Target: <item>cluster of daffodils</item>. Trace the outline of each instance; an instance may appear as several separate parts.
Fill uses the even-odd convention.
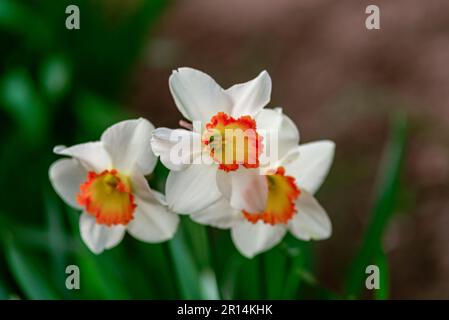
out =
[[[146,119],[123,121],[108,128],[97,142],[90,142],[69,147],[57,146],[53,152],[67,157],[52,164],[49,171],[50,179],[55,190],[67,204],[82,211],[79,222],[81,237],[91,251],[98,254],[117,245],[123,238],[126,231],[139,240],[152,243],[166,241],[174,236],[179,222],[178,214],[185,214],[198,223],[229,230],[234,244],[243,255],[250,258],[277,245],[288,231],[301,240],[321,240],[331,236],[331,223],[326,213],[314,196],[328,173],[334,154],[334,142],[320,141],[300,145],[298,128],[279,108],[267,109],[271,93],[271,79],[265,71],[253,80],[224,89],[205,73],[189,68],[181,68],[171,73],[169,87],[177,107],[186,120],[182,120],[180,129],[156,128]],[[165,195],[151,189],[145,177],[153,172],[158,158],[170,171],[166,182]]]

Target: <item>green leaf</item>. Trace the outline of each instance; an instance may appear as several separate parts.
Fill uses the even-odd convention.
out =
[[[80,269],[80,277],[81,281],[80,286],[80,293],[85,295],[89,298],[98,299],[130,299],[131,297],[123,284],[127,275],[122,274],[117,268],[117,258],[122,259],[125,257],[117,257],[116,253],[115,253],[110,250],[104,252],[100,255],[95,255],[82,243],[80,243],[80,247],[76,258],[77,264]]]
[[[149,244],[131,239],[136,250],[132,250],[132,256],[128,250],[127,253],[127,257],[133,261],[140,261],[141,267],[146,275],[151,274],[159,275],[156,277],[147,277],[145,284],[153,292],[156,298],[167,299],[173,299],[177,298],[176,277],[173,276],[174,272],[173,267],[169,262],[169,255],[166,243],[160,244]],[[131,264],[131,270],[135,267]]]
[[[288,235],[281,245],[281,249],[285,250],[285,255],[289,257],[290,262],[286,272],[285,286],[283,292],[283,299],[297,299],[301,285],[307,283],[310,277],[307,277],[308,271],[313,269],[313,264],[314,260],[312,247],[311,243],[300,241]]]
[[[121,247],[123,243],[116,247],[110,250],[105,250],[102,254],[98,255],[93,254],[81,240],[79,228],[79,221],[80,213],[72,208],[67,207],[69,224],[75,241],[75,253],[72,261],[68,259],[68,263],[77,265],[80,269],[81,289],[73,292],[73,296],[77,298],[100,299],[130,299],[132,295],[128,291],[124,284],[126,283],[128,275],[121,268],[123,259],[126,260]]]
[[[58,207],[58,203],[53,192],[46,191],[44,198],[45,207],[47,215],[49,252],[51,260],[51,272],[57,289],[64,294],[67,293],[65,285],[65,277],[66,279],[65,269],[67,265],[66,260],[66,255],[67,251],[59,244],[65,243],[65,235],[60,208]]]
[[[261,280],[263,280],[263,273],[261,269],[261,265],[262,259],[260,255],[250,259],[239,256],[242,261],[240,265],[239,271],[236,280],[236,299],[263,299],[264,290],[263,284]]]
[[[54,299],[58,299],[58,296],[53,289],[49,286],[46,275],[43,271],[37,269],[35,260],[31,259],[29,255],[25,255],[15,243],[12,237],[8,237],[5,241],[5,247],[6,259],[9,266],[10,270],[18,284],[28,299],[41,299],[45,300]]]
[[[7,289],[6,285],[2,279],[0,277],[0,300],[5,300],[9,298],[8,290]]]
[[[243,258],[239,256],[240,255],[236,252],[230,256],[224,268],[223,275],[223,280],[221,286],[222,291],[223,295],[223,298],[228,300],[236,298],[236,292],[238,284],[238,279],[239,271],[243,262]]]
[[[182,229],[180,229],[172,240],[168,244],[170,251],[172,260],[174,264],[175,272],[180,289],[182,299],[200,299],[202,296],[200,286],[200,276],[198,270],[196,269],[194,260],[186,244]]]
[[[262,256],[264,260],[265,267],[264,269],[266,278],[265,282],[267,286],[267,299],[281,299],[285,286],[287,267],[287,255],[282,251],[277,248],[269,251]]]
[[[375,260],[376,265],[379,267],[380,277],[380,286],[378,290],[374,290],[374,298],[377,300],[385,300],[389,298],[390,290],[390,286],[389,282],[390,278],[390,275],[388,267],[388,260],[386,254],[382,251],[384,250],[380,250]]]
[[[365,273],[366,266],[375,262],[376,256],[381,249],[381,243],[384,231],[394,211],[396,204],[396,197],[398,193],[400,179],[400,175],[402,168],[406,142],[407,131],[406,118],[398,114],[393,120],[391,137],[386,149],[379,176],[377,198],[371,216],[371,221],[368,226],[362,245],[351,266],[346,281],[346,293],[348,297],[358,297],[360,294],[364,285]]]
[[[200,287],[202,296],[207,299],[218,299],[220,297],[215,274],[211,267],[210,250],[206,226],[195,223],[189,219],[185,219],[183,225],[186,237],[190,240],[193,256],[195,259],[198,267],[200,280]]]

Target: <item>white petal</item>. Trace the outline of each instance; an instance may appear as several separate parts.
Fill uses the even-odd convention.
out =
[[[299,144],[300,140],[300,135],[298,129],[292,120],[287,116],[283,114],[279,132],[279,156],[284,157],[290,150],[294,148]]]
[[[234,243],[241,254],[249,258],[251,258],[260,253],[270,249],[279,243],[285,235],[286,231],[285,225],[275,225],[273,226],[260,221],[254,224],[246,220],[242,220],[241,222],[236,224],[231,230],[231,236]]]
[[[212,116],[219,112],[231,113],[231,100],[220,86],[208,75],[200,71],[190,68],[179,68],[178,70],[174,70],[169,79],[169,85],[171,93],[178,108],[185,118],[192,121],[201,121],[203,125],[210,121]]]
[[[54,153],[61,155],[70,156],[79,160],[84,167],[88,170],[92,170],[98,172],[111,168],[111,162],[110,157],[104,147],[102,142],[99,141],[95,142],[90,142],[76,145],[69,147],[61,146],[57,146],[53,149]]]
[[[295,160],[285,165],[286,173],[291,176],[295,177],[297,185],[302,189],[304,189],[313,194],[318,190],[328,173],[333,160],[335,145],[332,141],[324,140],[305,144],[298,146],[299,156]]]
[[[165,198],[162,194],[156,191],[151,189],[149,185],[147,180],[143,174],[137,172],[133,172],[130,176],[133,194],[138,197],[146,201],[150,201],[151,202],[155,201],[160,203],[166,206]]]
[[[261,175],[259,169],[243,169],[243,168],[236,171],[227,173],[222,171],[218,172],[218,186],[221,192],[229,201],[232,208],[239,210],[244,210],[255,213],[264,211],[267,202],[268,192],[268,187],[267,180],[265,175]]]
[[[86,213],[83,213],[80,218],[79,224],[81,237],[87,246],[93,253],[98,254],[102,253],[105,249],[109,249],[114,247],[120,243],[125,233],[126,228],[122,225],[112,226],[110,227],[96,223],[96,218]]]
[[[201,136],[197,133],[182,129],[176,129],[174,130],[166,128],[157,128],[153,133],[151,141],[152,149],[156,156],[160,156],[161,162],[169,169],[178,171],[186,167],[192,163],[194,156],[201,152]]]
[[[151,134],[154,129],[153,125],[145,119],[139,118],[140,119],[122,121],[110,127],[102,134],[101,139],[106,149],[110,154],[114,167],[120,171],[128,173],[137,170],[141,172],[145,175],[150,174],[153,170],[157,162],[157,158],[154,154],[151,148]]]
[[[136,197],[135,200],[137,207],[132,221],[128,224],[127,229],[130,234],[137,239],[145,242],[154,243],[165,241],[172,238],[176,232],[179,221],[179,217],[175,214],[169,211],[167,207],[155,200],[151,201],[146,200]]]
[[[332,228],[330,220],[327,214],[315,198],[310,194],[304,190],[301,190],[301,192],[296,203],[297,212],[288,225],[291,232],[298,238],[304,240],[320,240],[329,238],[332,232]]]
[[[266,71],[262,71],[257,77],[252,80],[245,83],[237,84],[226,90],[226,93],[233,99],[233,106],[232,115],[235,117],[246,115],[254,116],[265,106],[267,105],[270,100],[271,94],[271,79],[269,75]]]
[[[166,183],[166,199],[170,209],[171,210],[177,213],[184,214],[190,214],[201,210],[209,206],[219,199],[221,195],[216,182],[217,169],[218,167],[214,165],[193,164],[183,171],[170,171]]]
[[[49,169],[49,175],[50,181],[57,194],[69,205],[80,210],[81,206],[76,202],[76,197],[80,190],[80,186],[87,178],[87,172],[83,166],[75,159],[61,159],[54,162]]]
[[[283,116],[282,110],[281,108],[277,108],[271,109],[265,108],[259,112],[255,118],[257,125],[257,129],[261,131],[278,130],[279,130],[280,127],[282,122]]]
[[[234,223],[236,219],[240,214],[240,211],[237,211],[231,207],[227,199],[221,198],[210,206],[198,212],[191,215],[191,219],[198,223],[207,225],[222,229],[227,229],[231,227]]]
[[[274,167],[277,161],[284,157],[288,152],[299,144],[300,137],[299,132],[296,126],[290,118],[283,114],[281,108],[276,108],[274,109],[264,109],[256,116],[257,130],[258,132],[263,138],[262,142],[264,146],[260,161],[262,165]]]

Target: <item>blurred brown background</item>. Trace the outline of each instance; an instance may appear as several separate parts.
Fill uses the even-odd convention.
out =
[[[387,140],[389,117],[398,110],[404,110],[408,115],[410,128],[401,199],[406,204],[399,207],[387,232],[384,245],[390,264],[392,298],[449,298],[449,90],[449,2],[445,0],[347,1],[313,0],[280,0],[272,1],[250,0],[187,0],[173,2],[151,33],[152,40],[135,71],[125,95],[128,106],[140,115],[149,117],[156,126],[177,127],[176,113],[180,116],[169,93],[167,81],[172,69],[182,66],[198,68],[211,75],[224,87],[251,79],[265,68],[270,74],[274,83],[270,106],[280,106],[300,127],[303,142],[326,138],[336,141],[337,152],[333,170],[318,196],[330,215],[335,228],[332,238],[319,244],[320,281],[329,288],[339,291],[351,257],[359,245],[373,201],[375,180],[383,148]],[[381,14],[381,30],[365,29],[365,7],[370,4],[379,5]]]

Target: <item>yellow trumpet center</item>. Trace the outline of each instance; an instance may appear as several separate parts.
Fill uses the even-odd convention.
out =
[[[267,175],[266,177],[268,184],[268,194],[266,206],[264,212],[254,213],[243,211],[244,217],[250,222],[255,223],[261,220],[272,225],[283,223],[285,224],[293,217],[296,212],[295,205],[296,200],[300,194],[300,190],[297,186],[293,177],[285,175],[285,170],[283,167],[279,167],[274,174]]]
[[[255,168],[259,167],[259,157],[262,152],[262,137],[257,133],[255,120],[249,116],[243,116],[237,119],[230,116],[225,113],[221,112],[211,118],[210,122],[206,126],[206,130],[203,135],[203,144],[208,147],[211,156],[219,165],[219,169],[229,172],[237,170],[241,164],[246,168]]]
[[[85,207],[85,211],[95,217],[97,223],[110,226],[120,224],[125,225],[131,221],[133,217],[133,213],[136,207],[129,178],[119,173],[116,169],[111,170],[106,170],[98,174],[94,172],[88,172],[87,179],[80,187],[80,192],[77,197],[78,203]]]

